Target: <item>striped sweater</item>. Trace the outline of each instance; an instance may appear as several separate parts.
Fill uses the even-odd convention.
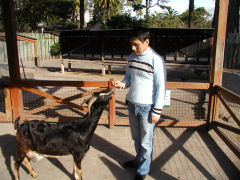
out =
[[[164,61],[153,49],[149,47],[149,48],[139,55],[136,55],[134,52],[130,54],[127,60],[126,73],[125,78],[124,76],[123,82],[126,88],[131,87],[126,97],[128,101],[134,104],[141,105],[153,104],[152,115],[156,117],[160,117],[162,110],[164,102],[165,93],[166,87],[165,88],[166,78],[166,67]]]

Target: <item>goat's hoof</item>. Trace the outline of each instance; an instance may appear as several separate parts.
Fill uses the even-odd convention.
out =
[[[37,178],[38,174],[34,172],[30,175],[34,178]]]
[[[76,175],[74,171],[73,174],[73,179],[76,180],[83,180],[82,175],[80,177],[77,173]]]
[[[83,180],[83,178],[81,177],[74,177],[74,180]]]

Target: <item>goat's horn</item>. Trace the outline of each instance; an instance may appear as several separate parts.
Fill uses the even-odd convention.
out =
[[[90,110],[92,105],[97,99],[97,97],[92,97],[89,101],[88,106],[88,111],[90,115]]]
[[[82,103],[81,102],[80,106],[84,105],[84,103],[85,103],[93,97],[89,97],[85,99],[84,99]]]

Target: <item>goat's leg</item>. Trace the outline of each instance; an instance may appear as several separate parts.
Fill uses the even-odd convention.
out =
[[[21,165],[24,158],[25,158],[25,154],[21,152],[17,151],[17,155],[16,160],[14,166],[14,172],[15,180],[18,180],[19,178],[19,169]]]
[[[74,179],[78,180],[82,180],[82,173],[81,164],[81,160],[76,160],[74,157],[73,168],[73,173]]]
[[[32,177],[35,178],[38,176],[37,173],[36,174],[32,167],[30,162],[29,161],[27,157],[25,157],[23,161],[25,166],[28,170]]]

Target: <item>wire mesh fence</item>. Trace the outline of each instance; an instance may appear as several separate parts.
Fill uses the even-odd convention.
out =
[[[207,117],[209,96],[207,90],[178,89],[171,89],[171,99],[169,107],[164,107],[162,117],[163,120],[181,121],[190,121],[195,120],[202,121],[206,121]],[[26,119],[31,120],[35,119],[55,121],[72,120],[70,119],[78,118],[84,116],[87,112],[74,108],[73,108],[64,104],[60,104],[53,100],[25,90],[22,90],[23,100],[23,105],[24,115]],[[35,89],[62,99],[70,101],[78,105],[82,105],[87,108],[87,104],[82,104],[90,95],[82,97],[78,95],[80,94],[97,88],[81,87],[74,87],[42,86],[35,87]],[[128,109],[126,103],[126,95],[129,89],[120,90],[116,89],[115,94],[115,113],[116,111],[115,120],[115,124],[119,125],[123,125],[128,124]],[[3,87],[0,91],[0,100],[1,112],[2,116],[5,112],[4,93]],[[100,120],[100,124],[108,124],[108,108],[104,111]]]
[[[235,117],[233,117],[222,103],[220,103],[219,117],[216,123],[217,130],[227,139],[232,143],[234,147],[236,147],[239,151],[240,147],[240,113],[239,108],[240,110],[240,104],[235,103],[230,100],[230,99],[226,97],[222,97],[226,103],[228,107],[233,113]]]
[[[82,110],[75,108],[69,106],[63,103],[58,103],[52,99],[46,98],[37,94],[23,90],[23,100],[24,112],[25,118],[29,120],[36,119],[40,119],[54,121],[61,121],[75,119],[83,116],[87,113]],[[60,98],[63,100],[69,101],[80,106],[81,105],[86,108],[87,108],[87,104],[83,102],[85,101],[84,100],[88,99],[92,93],[88,93],[90,94],[86,96],[81,95],[81,93],[87,93],[85,92],[95,91],[93,90],[97,88],[81,87],[71,87],[45,86],[39,86],[34,88],[40,91],[45,93],[50,94],[55,97]],[[106,112],[103,113],[106,114]]]
[[[182,121],[193,121],[191,120],[206,121],[207,119],[208,108],[209,96],[207,90],[182,89],[170,89],[170,95],[171,99],[169,107],[165,107],[163,108],[163,112],[161,117],[163,120]],[[128,89],[124,90],[116,90],[116,119],[115,117],[116,124],[125,124],[124,121],[128,121],[128,112],[126,102],[126,95],[128,91]]]

